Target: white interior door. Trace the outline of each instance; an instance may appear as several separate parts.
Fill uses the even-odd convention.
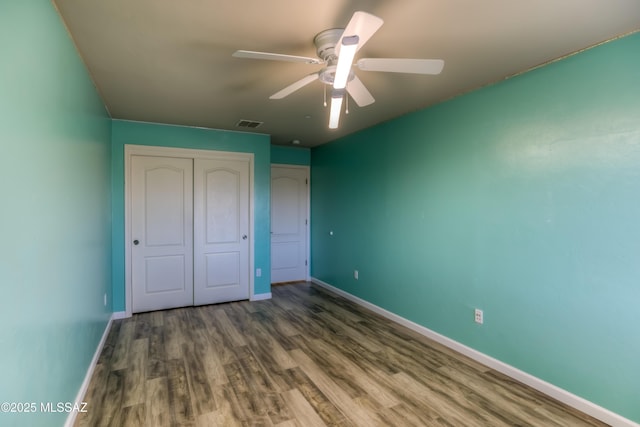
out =
[[[194,172],[194,248],[195,252],[194,265],[194,304],[198,305],[239,300],[249,298],[250,287],[249,280],[249,233],[250,229],[249,218],[249,178],[250,162],[245,160],[213,159],[195,159]]]
[[[131,243],[132,312],[138,312],[193,305],[193,203],[192,199],[193,171],[192,159],[144,156],[131,156]]]
[[[307,276],[308,200],[308,186],[309,172],[308,168],[304,167],[272,166],[271,171],[271,279],[273,283],[307,280]]]

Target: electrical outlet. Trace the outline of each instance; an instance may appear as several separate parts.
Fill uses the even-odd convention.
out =
[[[475,322],[479,324],[483,324],[483,310],[479,309],[476,308],[474,314],[475,312]]]
[[[262,276],[262,272],[261,268],[257,268],[256,271],[256,277],[260,277]]]
[[[354,270],[354,279],[357,280],[359,279],[359,274],[358,270]]]

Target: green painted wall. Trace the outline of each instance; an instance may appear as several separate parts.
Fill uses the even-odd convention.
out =
[[[270,137],[266,135],[188,127],[115,120],[112,124],[112,156],[113,238],[113,280],[114,312],[125,311],[125,279],[124,234],[125,230],[124,213],[124,144],[142,145],[254,153],[254,196],[255,268],[262,268],[262,277],[254,277],[254,294],[270,293]]]
[[[291,147],[272,145],[271,148],[271,164],[284,164],[304,166],[309,166],[310,162],[311,152],[309,148],[295,147]]]
[[[313,276],[638,422],[640,418],[640,284],[640,33],[606,44],[508,80],[369,129],[312,150],[312,272]],[[473,322],[473,308],[483,308],[486,322],[482,327]],[[353,280],[353,269],[359,269],[360,281]]]
[[[111,301],[110,120],[88,74],[50,0],[4,1],[0,4],[0,191],[2,198],[0,213],[0,286],[2,293],[0,300],[0,402],[35,402],[57,402],[74,401],[111,313],[111,309],[103,305],[104,293]],[[0,414],[0,426],[51,426],[63,424],[68,414]]]

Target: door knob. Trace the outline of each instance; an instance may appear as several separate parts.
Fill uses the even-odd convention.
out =
[[[242,238],[244,240],[248,239],[247,238],[247,235],[243,235]]]
[[[133,241],[134,246],[135,245],[138,245],[139,243],[139,239],[138,241],[137,239]]]

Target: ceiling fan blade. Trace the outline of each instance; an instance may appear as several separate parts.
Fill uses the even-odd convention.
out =
[[[345,37],[357,35],[359,39],[357,50],[359,50],[373,35],[382,25],[384,21],[378,17],[362,11],[356,11],[347,25],[342,35],[335,48],[336,55],[339,55],[340,47],[342,43],[342,38]]]
[[[310,64],[322,64],[323,62],[321,59],[308,57],[289,55],[265,52],[250,51],[242,50],[236,50],[232,55],[233,57],[250,59],[273,60],[291,62],[298,62]]]
[[[308,75],[288,86],[276,93],[270,96],[269,99],[281,99],[285,97],[307,85],[318,79],[320,73],[316,72]]]
[[[364,85],[360,79],[355,75],[354,78],[348,83],[347,87],[347,91],[359,107],[363,107],[371,104],[375,102],[375,100],[371,94]]]
[[[404,73],[427,74],[439,74],[442,70],[444,66],[444,61],[437,59],[419,59],[397,58],[363,58],[357,61],[357,66],[360,70],[367,71],[393,72]]]

